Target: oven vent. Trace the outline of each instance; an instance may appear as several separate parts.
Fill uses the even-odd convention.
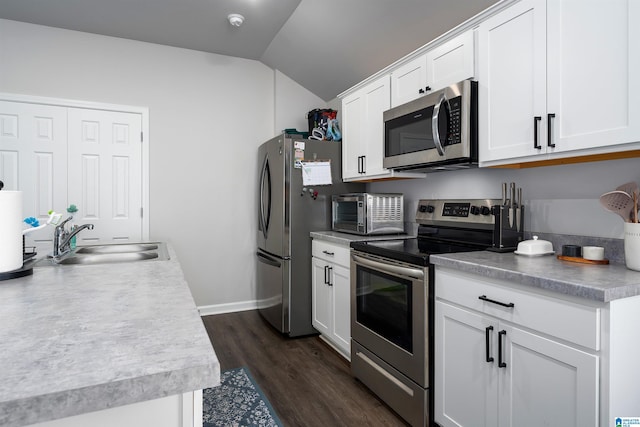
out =
[[[371,218],[373,222],[394,221],[403,221],[403,195],[374,195],[372,201]]]

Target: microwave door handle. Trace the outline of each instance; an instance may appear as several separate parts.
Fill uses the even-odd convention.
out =
[[[438,130],[438,125],[440,110],[443,103],[448,101],[443,93],[440,97],[437,104],[434,106],[432,118],[432,133],[434,141],[435,146],[440,156],[445,156],[444,150],[440,136]]]

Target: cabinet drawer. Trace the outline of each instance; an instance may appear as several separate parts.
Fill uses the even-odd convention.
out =
[[[349,268],[350,262],[350,247],[330,243],[314,239],[312,242],[312,256],[330,262]]]
[[[504,281],[495,280],[436,267],[435,288],[436,298],[448,301],[495,317],[507,321],[595,350],[600,350],[600,323],[601,309],[587,304],[583,305],[563,299],[537,293],[533,289],[530,291]]]

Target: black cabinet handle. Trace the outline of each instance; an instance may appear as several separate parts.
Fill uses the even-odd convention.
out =
[[[479,296],[480,301],[481,300],[509,308],[513,308],[515,306],[514,303],[505,303],[491,299],[487,298],[486,295],[483,295]]]
[[[489,326],[485,328],[485,334],[486,354],[486,362],[490,363],[494,361],[494,358],[490,356],[490,339],[491,331],[494,329],[493,326]]]
[[[554,113],[549,113],[547,116],[547,122],[548,120],[547,127],[547,145],[550,147],[556,147],[555,143],[552,143],[552,129],[551,122],[552,124],[552,119],[556,117]]]
[[[325,265],[324,268],[324,284],[328,284],[328,266]]]
[[[506,336],[506,332],[507,331],[503,330],[498,332],[498,367],[501,368],[506,368],[507,364],[503,361],[502,352],[503,354],[502,343],[502,336]]]
[[[431,89],[431,87],[430,86],[426,86],[425,89],[425,91],[430,91]]]
[[[425,90],[421,88],[419,90],[419,94],[424,94],[425,92]]]
[[[362,156],[362,174],[365,174],[366,172],[366,156]]]
[[[540,116],[535,116],[534,119],[534,149],[541,149],[541,147],[539,143],[539,137],[538,133],[539,127],[539,123],[542,119],[542,117]]]
[[[334,252],[330,252],[326,250],[323,250],[322,252],[327,255],[332,256],[336,255],[335,254]]]
[[[367,156],[359,156],[358,159],[358,173],[360,174],[364,174],[365,172],[365,157]]]
[[[330,267],[329,265],[328,270],[328,274],[329,272],[327,284],[330,286],[333,286],[333,284],[331,280],[333,267]]]

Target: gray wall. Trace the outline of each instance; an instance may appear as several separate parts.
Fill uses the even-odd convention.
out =
[[[369,184],[368,190],[374,192],[402,192],[405,196],[405,220],[413,222],[418,199],[426,198],[501,198],[501,182],[514,182],[523,189],[523,197],[526,206],[525,225],[526,231],[623,239],[623,223],[620,217],[607,211],[600,205],[599,198],[601,194],[615,189],[618,185],[631,181],[640,182],[640,159],[626,159],[569,165],[553,166],[516,170],[506,169],[480,169],[429,173],[425,179],[389,181]]]
[[[197,306],[219,305],[232,310],[244,302],[255,300],[255,275],[254,262],[256,227],[257,146],[283,128],[306,125],[305,112],[325,103],[285,76],[256,61],[5,20],[0,20],[0,92],[149,107],[150,120],[150,238],[170,242],[176,250]]]

